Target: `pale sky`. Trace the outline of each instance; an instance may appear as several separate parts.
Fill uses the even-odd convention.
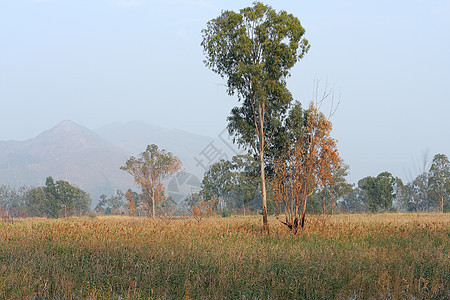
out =
[[[207,21],[219,15],[222,10],[235,10],[251,5],[252,1],[158,0],[0,0],[0,140],[26,140],[68,118],[92,129],[117,121],[141,120],[151,124],[216,137],[226,126],[226,118],[238,100],[227,95],[223,80],[204,66],[200,34]],[[429,158],[438,153],[450,154],[450,138],[447,134],[450,120],[450,0],[413,1],[350,1],[264,1],[278,11],[282,8],[300,19],[311,45],[310,51],[294,68],[288,86],[295,98],[307,106],[311,99],[315,78],[334,87],[342,102],[332,120],[341,155],[350,168],[349,182],[356,182],[364,176],[374,176],[383,171],[388,171],[408,181],[418,173],[424,152],[428,151]]]

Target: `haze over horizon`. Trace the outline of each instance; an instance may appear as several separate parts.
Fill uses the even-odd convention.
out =
[[[236,10],[251,5],[252,1],[176,0],[172,1],[132,0],[70,1],[50,0],[18,0],[1,2],[0,13],[0,102],[3,106],[0,121],[0,140],[27,140],[65,120],[71,120],[93,130],[117,121],[126,122],[137,120],[165,128],[174,128],[215,138],[227,125],[226,119],[238,99],[227,95],[223,80],[204,66],[200,32],[209,20],[218,16],[222,10]],[[339,140],[338,147],[346,163],[350,165],[350,183],[386,170],[408,181],[420,171],[424,153],[428,151],[429,160],[436,153],[450,154],[450,140],[444,135],[450,126],[450,56],[450,0],[422,1],[350,1],[337,3],[332,1],[263,1],[277,10],[285,10],[300,19],[311,44],[310,52],[294,67],[288,86],[294,97],[306,106],[310,103],[315,79],[319,79],[322,89],[326,82],[336,89],[336,97],[341,96],[340,106],[333,118],[333,136]]]

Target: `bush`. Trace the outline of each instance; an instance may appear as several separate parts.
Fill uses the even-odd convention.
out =
[[[226,208],[224,208],[223,210],[222,208],[221,215],[222,217],[227,218],[225,217],[230,217],[231,215],[230,211]]]

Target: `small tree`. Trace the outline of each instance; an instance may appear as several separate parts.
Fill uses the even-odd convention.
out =
[[[101,194],[100,197],[100,199],[95,208],[95,211],[97,214],[101,212],[104,213],[106,208],[107,202],[108,204],[107,195],[105,194]]]
[[[233,166],[232,162],[223,159],[218,162],[211,165],[209,169],[205,173],[201,185],[201,196],[206,200],[204,201],[217,200],[218,204],[217,210],[222,211],[225,207],[226,200],[230,198],[232,195],[235,180],[233,171],[232,173]]]
[[[47,177],[45,186],[30,189],[27,194],[26,199],[26,205],[31,215],[42,216],[53,218],[58,218],[61,212],[65,218],[74,214],[89,211],[91,200],[90,195],[81,189],[70,184],[69,182],[61,180],[55,182],[51,176]]]
[[[56,201],[62,208],[65,217],[75,214],[77,212],[88,211],[91,201],[89,194],[79,188],[72,185],[69,182],[61,180],[58,180],[54,186],[56,192],[51,195],[56,197]]]
[[[406,185],[406,190],[405,201],[404,206],[407,211],[428,211],[432,204],[428,195],[430,191],[429,184],[429,172],[425,172],[417,176],[414,180],[413,180]]]
[[[131,189],[128,189],[128,190],[125,195],[126,201],[127,199],[126,207],[130,216],[135,216],[136,214],[136,200],[134,199],[134,195]]]
[[[108,207],[111,214],[121,214],[122,210],[121,209],[124,205],[125,204],[123,200],[124,195],[122,191],[120,190],[116,190],[115,194],[111,195],[107,200]]]
[[[28,192],[27,199],[27,209],[30,215],[33,216],[41,217],[45,216],[46,210],[45,212],[46,195],[43,187],[36,187],[38,188],[33,188]]]
[[[391,173],[387,172],[383,172],[378,175],[376,179],[376,187],[378,196],[378,200],[376,205],[380,207],[382,211],[389,211],[393,204],[393,202],[396,197],[396,186],[398,179],[394,177]]]
[[[30,188],[26,186],[22,186],[17,188],[13,188],[7,185],[0,185],[0,210],[2,214],[2,217],[7,218],[12,220],[14,217],[18,217],[26,215],[26,211],[27,207],[26,203],[26,199],[29,192]]]
[[[193,193],[187,198],[185,203],[187,211],[190,212],[194,219],[199,223],[205,218],[211,216],[213,213],[215,204],[214,201],[205,201],[200,193]]]
[[[440,212],[444,213],[444,205],[448,200],[450,196],[450,163],[446,155],[442,154],[436,154],[433,159],[432,164],[429,171],[429,194],[431,198],[439,208]]]
[[[226,205],[234,206],[243,208],[244,214],[251,200],[253,200],[258,187],[257,175],[255,175],[255,169],[257,169],[257,164],[251,155],[238,155],[233,157],[231,161],[221,159],[218,163],[213,163],[204,175],[201,186],[201,196],[207,201],[214,199],[218,200],[218,210],[223,210]]]
[[[45,210],[45,214],[47,217],[54,218],[58,218],[59,214],[59,210],[61,209],[61,205],[58,200],[58,194],[56,186],[54,181],[52,177],[50,176],[46,178],[46,183],[43,189],[45,193],[46,198],[46,202],[44,204]]]
[[[367,211],[367,204],[365,200],[366,195],[364,191],[358,187],[357,187],[353,189],[353,191],[343,197],[342,201],[338,204],[340,204],[341,211],[349,213],[362,212]]]
[[[136,183],[141,187],[143,200],[147,204],[148,210],[147,212],[150,216],[150,206],[152,209],[152,218],[155,219],[156,215],[156,207],[159,202],[161,202],[161,194],[164,194],[164,187],[162,186],[162,182],[177,173],[181,168],[181,161],[174,155],[172,153],[165,150],[159,150],[157,145],[152,144],[147,146],[146,151],[142,152],[138,158],[132,156],[121,169],[122,170],[126,171],[133,176]]]
[[[255,172],[257,169],[257,162],[251,156],[245,155],[239,155],[233,157],[232,162],[232,168],[234,176],[234,185],[232,193],[235,199],[240,199],[242,202],[242,208],[245,216],[247,210],[250,203],[254,198],[259,186],[258,185],[258,181]]]
[[[280,158],[276,160],[275,168],[274,187],[274,197],[278,204],[278,207],[284,207],[285,219],[284,223],[296,234],[299,227],[304,227],[307,202],[308,198],[316,192],[332,184],[340,165],[340,159],[336,146],[336,142],[330,135],[332,128],[332,123],[320,112],[312,102],[305,114],[301,124],[293,124],[293,129],[303,125],[302,135],[294,142],[293,147],[287,147],[286,152],[282,154]],[[292,120],[299,119],[292,116]],[[298,108],[295,112],[299,112]]]
[[[371,212],[384,211],[384,212],[390,210],[393,204],[393,200],[395,199],[396,195],[396,187],[397,183],[401,184],[398,178],[393,177],[392,173],[386,172],[382,172],[376,177],[366,177],[362,179],[358,182],[358,186],[366,193],[367,199],[368,207]]]

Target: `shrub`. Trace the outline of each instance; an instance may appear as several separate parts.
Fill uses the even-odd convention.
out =
[[[221,215],[223,218],[230,217],[231,215],[230,211],[226,208],[224,208],[223,210],[222,208]]]

